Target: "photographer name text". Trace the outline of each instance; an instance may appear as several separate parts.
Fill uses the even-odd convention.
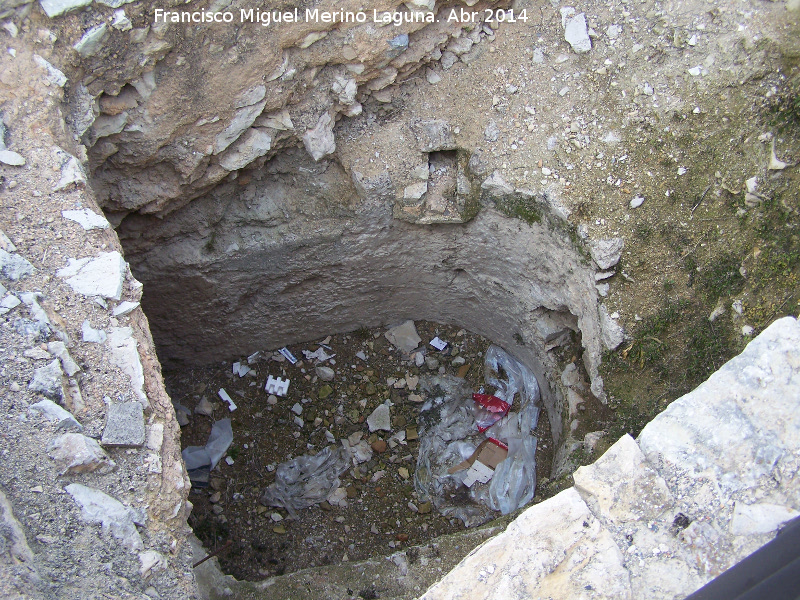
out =
[[[361,24],[369,22],[381,25],[390,25],[399,26],[409,23],[433,23],[441,20],[449,22],[468,23],[476,23],[482,20],[486,22],[527,22],[526,10],[516,12],[512,10],[488,9],[481,11],[471,11],[463,9],[450,9],[446,16],[423,11],[325,11],[317,8],[301,10],[297,8],[289,11],[244,9],[237,11],[211,11],[203,9],[191,11],[173,11],[155,8],[154,19],[156,23],[208,24],[219,23],[256,23],[266,27],[299,23],[324,23],[329,24],[350,23]]]

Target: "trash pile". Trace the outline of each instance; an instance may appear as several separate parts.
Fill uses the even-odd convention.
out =
[[[426,383],[431,398],[422,406],[420,418],[420,445],[414,481],[419,498],[430,501],[442,515],[460,518],[466,527],[479,525],[493,518],[491,510],[507,514],[528,503],[533,498],[536,484],[535,460],[536,438],[532,433],[538,421],[540,392],[536,378],[530,370],[497,346],[491,346],[486,353],[484,364],[484,380],[496,390],[492,396],[482,392],[471,395],[463,379],[446,375],[432,378]]]
[[[493,510],[507,514],[528,503],[533,498],[536,484],[535,455],[537,439],[532,433],[538,421],[540,392],[536,378],[531,371],[497,346],[491,346],[487,351],[484,364],[485,382],[496,390],[493,395],[478,393],[471,394],[465,380],[451,375],[439,375],[428,378],[424,388],[431,397],[421,408],[420,443],[414,482],[419,499],[431,502],[442,515],[459,518],[467,527],[479,525],[493,518]],[[261,504],[285,508],[293,519],[298,518],[297,510],[326,501],[338,505],[339,476],[350,468],[372,457],[370,446],[357,433],[355,439],[342,441],[342,447],[329,446],[315,455],[304,455],[280,464],[277,468],[275,482],[268,487],[261,498]],[[381,404],[370,419],[383,407],[388,422],[388,408]]]

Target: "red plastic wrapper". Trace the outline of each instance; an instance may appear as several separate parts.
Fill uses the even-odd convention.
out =
[[[506,415],[510,408],[510,404],[495,396],[483,394],[473,393],[474,407],[474,415],[479,432],[484,432]]]

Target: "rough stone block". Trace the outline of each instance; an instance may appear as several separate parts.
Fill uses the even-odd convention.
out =
[[[593,464],[579,468],[573,475],[576,489],[598,517],[615,523],[654,518],[673,505],[674,500],[665,482],[646,461],[645,457],[632,437],[626,434],[619,440],[598,460]]]
[[[631,595],[629,576],[623,566],[623,557],[609,533],[592,514],[575,489],[571,488],[531,508],[511,523],[505,532],[486,542],[463,560],[460,564],[422,596],[421,600],[486,599],[518,600],[536,598],[630,599]]]
[[[111,404],[108,409],[107,423],[102,436],[101,443],[106,446],[140,447],[145,443],[145,428],[142,405],[138,402],[124,402],[126,403]]]

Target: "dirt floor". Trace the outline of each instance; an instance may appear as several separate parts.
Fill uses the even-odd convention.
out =
[[[220,556],[221,569],[241,580],[253,581],[310,567],[389,554],[398,548],[420,544],[441,535],[465,529],[460,519],[442,517],[430,503],[420,501],[414,489],[413,479],[419,445],[418,416],[428,395],[422,388],[426,377],[443,373],[463,377],[474,392],[484,385],[483,356],[490,344],[486,339],[457,328],[426,322],[415,323],[428,361],[418,368],[414,360],[405,360],[383,335],[385,329],[364,329],[312,343],[292,345],[288,349],[299,359],[321,347],[336,357],[323,362],[305,359],[293,365],[277,353],[265,352],[249,366],[255,374],[235,375],[229,361],[187,371],[165,373],[166,385],[173,400],[193,410],[205,397],[213,408],[213,417],[194,413],[182,431],[182,447],[206,444],[213,420],[231,417],[234,440],[226,455],[233,464],[223,459],[211,474],[209,488],[194,487],[189,498],[194,507],[189,523],[207,548],[212,551],[232,543]],[[260,499],[266,487],[274,481],[276,465],[295,457],[315,453],[355,434],[371,444],[373,457],[342,474],[339,482],[347,497],[337,505],[326,502],[298,511],[299,519],[293,521],[285,509],[261,505]],[[537,427],[537,478],[547,481],[554,450],[546,417],[542,416]],[[367,419],[374,409],[390,398],[392,431],[369,432]],[[290,379],[288,395],[270,399],[263,388],[268,375]],[[224,387],[238,407],[232,414],[216,393]],[[334,379],[327,383],[317,376],[317,365],[334,369]],[[441,353],[426,343],[436,336],[450,343]],[[330,432],[337,441],[331,445],[324,431]],[[410,389],[418,376],[422,381]],[[366,361],[355,355],[362,352]]]

